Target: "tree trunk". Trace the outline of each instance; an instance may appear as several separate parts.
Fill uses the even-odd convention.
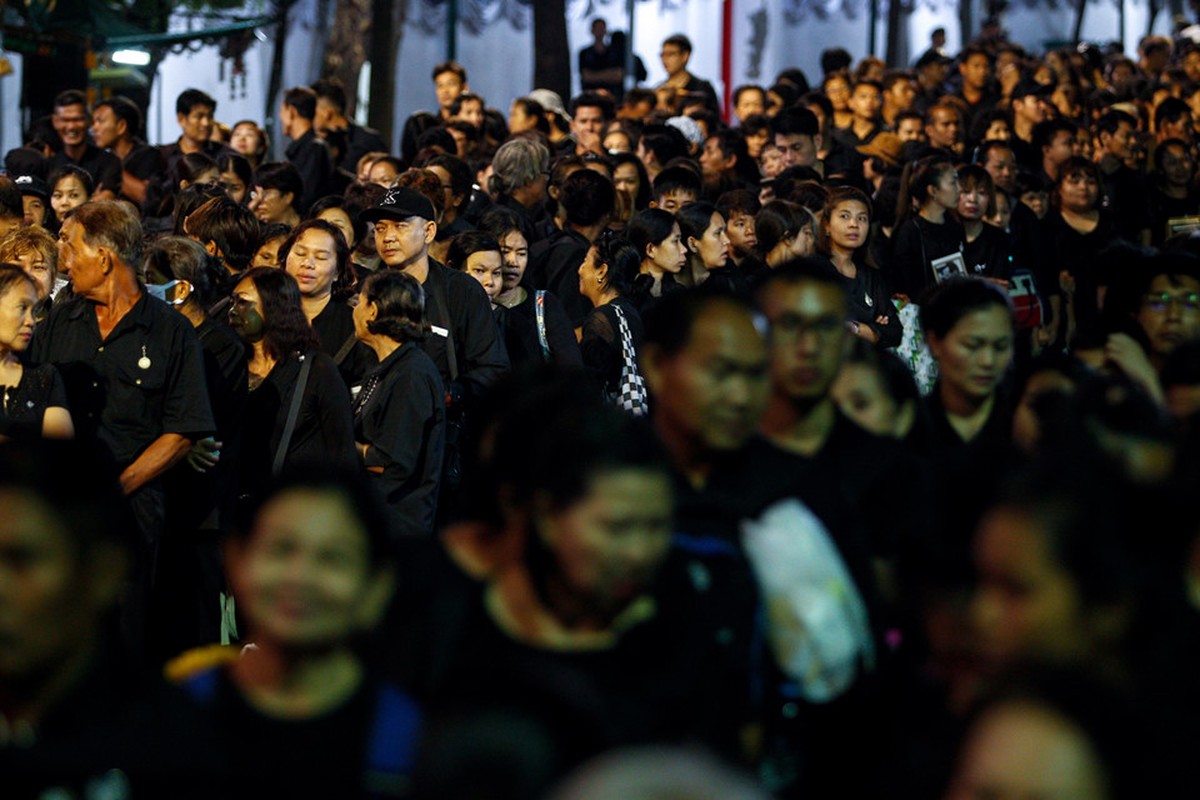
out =
[[[346,91],[347,101],[346,116],[352,118],[355,112],[358,84],[362,67],[367,59],[367,44],[370,40],[372,5],[370,0],[337,0],[331,33],[327,42],[320,73],[322,78],[338,80]]]
[[[886,53],[885,60],[890,67],[897,68],[902,66],[901,60],[906,59],[907,55],[900,52],[900,43],[901,37],[904,32],[904,13],[901,2],[897,0],[892,0],[888,4],[886,38]]]
[[[534,54],[534,87],[551,89],[560,95],[566,104],[570,96],[571,84],[571,60],[567,33],[565,0],[533,0]]]
[[[385,142],[392,143],[394,139],[395,79],[398,53],[406,20],[407,0],[371,0],[370,61],[372,65],[369,90],[370,103],[368,124],[379,131]]]
[[[288,13],[295,0],[276,0],[275,6],[276,12],[275,16],[278,21],[276,26],[273,57],[264,114],[264,126],[268,143],[277,142],[276,129],[278,109],[276,105],[278,96],[282,89],[283,70],[285,57],[285,49],[288,27]]]

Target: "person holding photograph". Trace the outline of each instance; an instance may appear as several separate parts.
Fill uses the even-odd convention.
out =
[[[1100,207],[1101,177],[1099,169],[1095,163],[1083,157],[1071,157],[1061,167],[1051,195],[1051,208],[1045,217],[1045,237],[1050,253],[1050,263],[1059,265],[1059,284],[1065,296],[1064,306],[1067,312],[1067,341],[1076,327],[1087,324],[1097,317],[1101,303],[1101,288],[1107,279],[1096,270],[1098,254],[1119,236],[1116,221],[1109,211]]]
[[[922,294],[931,286],[956,273],[965,274],[965,237],[962,225],[949,213],[957,209],[961,189],[953,162],[944,155],[931,155],[907,164],[902,175],[895,228],[892,238],[892,252],[885,274],[893,290],[919,303]]]

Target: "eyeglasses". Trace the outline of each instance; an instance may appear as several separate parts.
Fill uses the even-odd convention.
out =
[[[1165,312],[1172,304],[1178,304],[1183,311],[1194,313],[1200,312],[1200,293],[1194,292],[1189,292],[1185,294],[1173,295],[1167,291],[1159,293],[1148,293],[1143,296],[1143,305],[1150,310],[1159,313]]]

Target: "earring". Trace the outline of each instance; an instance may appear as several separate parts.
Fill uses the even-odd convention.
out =
[[[597,279],[597,283],[598,285],[602,285],[604,283],[604,279],[602,277],[598,277]]]

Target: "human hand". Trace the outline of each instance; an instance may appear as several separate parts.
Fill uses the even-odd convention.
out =
[[[218,464],[220,460],[220,449],[224,443],[218,441],[213,437],[206,437],[195,442],[186,457],[188,463],[191,468],[199,473],[203,473]]]

